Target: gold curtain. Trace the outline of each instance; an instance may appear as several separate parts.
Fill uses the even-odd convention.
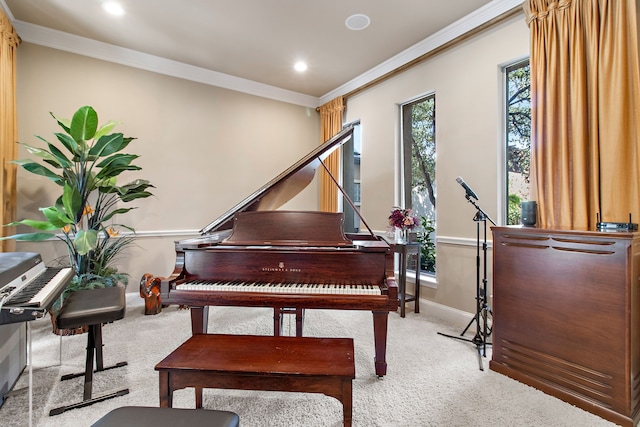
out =
[[[17,158],[17,143],[16,86],[16,50],[19,43],[18,35],[4,12],[0,8],[0,165],[2,165],[1,183],[2,189],[1,197],[0,224],[6,224],[16,219],[16,165],[9,163]],[[2,241],[2,252],[15,251],[15,243],[12,239],[8,241]],[[8,235],[10,231],[6,227],[2,227],[2,235]]]
[[[603,221],[627,222],[630,212],[637,221],[640,215],[638,167],[639,163],[640,90],[636,0],[527,0],[523,5],[531,35],[532,161],[532,181],[538,202],[538,227],[549,228],[594,229],[598,212]]]
[[[343,97],[339,97],[319,107],[321,119],[321,142],[325,142],[341,131],[344,106]],[[321,174],[320,210],[327,212],[338,212],[338,190],[331,178],[322,167]],[[336,150],[324,160],[325,164],[335,178],[339,180],[340,162],[339,150]]]

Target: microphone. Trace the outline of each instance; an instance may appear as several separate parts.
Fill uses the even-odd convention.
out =
[[[475,193],[464,181],[459,175],[456,179],[457,182],[465,189],[467,197],[472,197],[478,201],[478,197]]]

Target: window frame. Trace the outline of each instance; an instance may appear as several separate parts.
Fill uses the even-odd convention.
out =
[[[400,132],[399,155],[399,187],[398,202],[400,206],[413,209],[412,187],[411,182],[413,181],[412,172],[412,146],[408,148],[405,128],[412,127],[412,123],[406,123],[407,117],[407,111],[411,111],[410,107],[414,105],[426,102],[430,100],[433,102],[433,121],[432,132],[433,143],[437,148],[436,133],[436,112],[437,104],[435,91],[432,91],[398,104],[399,108]],[[435,253],[435,247],[436,237],[435,222],[437,214],[435,205],[432,205],[434,231],[431,234],[431,240],[434,246],[433,250]],[[435,279],[436,271],[420,270],[422,276],[431,280]],[[434,168],[433,184],[434,198],[436,191],[436,185],[435,166]],[[412,116],[407,118],[412,121]],[[421,256],[425,256],[424,252]]]
[[[503,84],[502,85],[503,90],[502,97],[503,102],[501,118],[502,120],[502,130],[503,134],[500,151],[502,155],[501,164],[503,169],[502,176],[502,184],[500,187],[499,199],[502,206],[499,210],[499,223],[509,225],[510,184],[509,173],[509,144],[510,140],[509,135],[509,98],[510,94],[509,81],[509,73],[511,72],[530,65],[530,57],[526,56],[506,63],[501,66],[501,71]],[[521,200],[522,201],[529,200],[529,197]],[[528,155],[532,156],[531,149]],[[531,196],[531,188],[528,195]]]

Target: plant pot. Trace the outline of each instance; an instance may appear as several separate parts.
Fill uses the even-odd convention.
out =
[[[60,329],[57,327],[55,314],[49,312],[50,316],[52,325],[52,332],[57,335],[63,336],[67,336],[81,334],[88,332],[90,326],[83,326],[78,328],[68,329]]]

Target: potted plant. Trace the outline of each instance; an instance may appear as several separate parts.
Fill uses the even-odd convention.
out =
[[[29,172],[49,179],[61,187],[61,193],[53,206],[39,208],[45,218],[40,220],[24,219],[7,225],[12,226],[22,225],[34,228],[34,232],[18,234],[2,238],[26,241],[40,241],[54,238],[62,240],[67,246],[70,265],[76,274],[64,293],[87,289],[128,284],[128,274],[118,272],[115,262],[119,253],[134,241],[135,230],[127,225],[115,222],[117,217],[135,208],[121,206],[134,200],[151,196],[149,189],[153,187],[149,181],[138,179],[121,186],[117,180],[121,172],[142,170],[132,162],[140,156],[121,152],[135,139],[112,131],[118,122],[110,121],[99,127],[98,115],[91,106],[83,106],[76,111],[70,121],[51,114],[63,131],[54,134],[58,142],[54,143],[38,136],[46,145],[45,149],[22,143],[29,153],[41,161],[19,160],[13,161]],[[127,230],[127,235],[119,236],[121,230]]]

